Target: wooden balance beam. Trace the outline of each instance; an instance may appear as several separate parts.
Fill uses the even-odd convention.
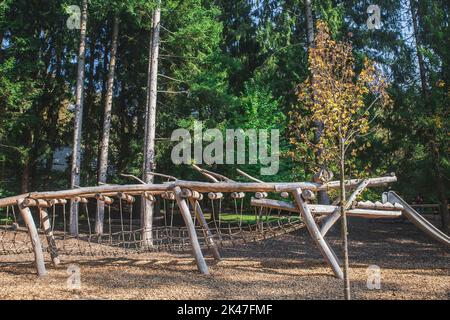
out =
[[[371,218],[375,219],[380,218],[396,218],[400,217],[402,213],[401,209],[399,210],[380,210],[368,208],[355,208],[347,210],[347,215],[355,217]],[[260,199],[252,198],[250,202],[251,206],[263,207],[299,213],[301,212],[295,203],[289,202],[270,199]],[[341,207],[337,206],[325,205],[307,204],[309,211],[314,214],[325,215],[330,215]]]

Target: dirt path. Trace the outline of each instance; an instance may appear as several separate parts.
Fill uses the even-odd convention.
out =
[[[56,269],[47,264],[49,275],[41,280],[37,278],[29,255],[20,257],[0,256],[0,299],[338,299],[342,298],[342,283],[333,277],[331,271],[324,263],[305,229],[295,233],[263,242],[222,250],[223,260],[216,264],[208,258],[211,276],[203,276],[197,273],[195,264],[189,255],[174,255],[161,253],[112,258],[65,257],[62,266]],[[352,219],[350,223],[350,256],[352,293],[354,299],[450,299],[450,250],[430,241],[409,223],[375,222]],[[76,263],[81,269],[81,290],[73,291],[67,289],[67,265]],[[381,290],[369,290],[366,285],[367,277],[366,273],[368,265],[378,265],[381,269]],[[330,236],[330,242],[338,253],[338,230],[334,230]]]

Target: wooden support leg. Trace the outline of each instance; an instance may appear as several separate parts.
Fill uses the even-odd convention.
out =
[[[190,198],[189,200],[194,211],[197,216],[198,219],[202,226],[205,237],[206,240],[211,248],[213,256],[215,260],[221,260],[221,257],[218,249],[213,239],[213,236],[209,228],[207,223],[200,205],[198,201],[194,199]]]
[[[147,248],[153,248],[153,225],[154,207],[154,203],[142,196],[141,224],[142,232],[143,246]]]
[[[105,204],[103,201],[99,200],[98,199],[97,204],[96,218],[95,225],[95,230],[96,234],[101,235],[103,234],[104,230],[104,218]]]
[[[78,236],[79,230],[79,225],[78,214],[79,206],[78,202],[71,199],[70,202],[70,211],[69,222],[70,234],[73,236]]]
[[[340,219],[341,215],[341,213],[340,208],[337,208],[324,222],[321,228],[320,232],[323,237],[324,237],[331,227]],[[356,199],[359,194],[366,188],[369,183],[369,179],[366,179],[359,183],[354,191],[350,196],[348,200],[345,205],[345,210],[348,210]]]
[[[182,192],[180,187],[175,187],[174,190],[175,197],[183,218],[188,231],[194,256],[199,270],[203,274],[209,274],[208,268],[207,266],[200,247],[196,233],[195,227],[192,220],[188,206],[185,199],[181,195]]]
[[[34,253],[37,272],[38,276],[46,276],[46,270],[44,261],[44,257],[42,249],[42,245],[30,210],[28,207],[24,207],[23,204],[24,199],[19,199],[17,202],[21,215],[28,229]]]
[[[316,243],[320,250],[323,256],[332,269],[336,277],[343,280],[343,273],[336,258],[332,250],[327,244],[320,232],[309,209],[307,205],[304,201],[302,197],[302,193],[300,189],[296,189],[292,191],[292,193],[295,200],[308,230],[311,236]]]
[[[43,227],[46,237],[48,245],[50,249],[50,253],[53,264],[55,267],[59,265],[60,261],[56,244],[53,234],[51,226],[49,217],[46,209],[42,207],[39,207],[39,212]]]

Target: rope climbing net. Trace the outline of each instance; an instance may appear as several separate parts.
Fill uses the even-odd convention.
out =
[[[186,181],[163,175],[169,181],[159,184],[116,185],[105,185],[49,192],[39,192],[0,199],[0,255],[16,255],[33,252],[39,276],[45,274],[44,253],[48,253],[54,265],[58,264],[62,255],[114,256],[155,251],[192,251],[201,272],[208,273],[202,250],[210,249],[215,259],[220,259],[219,248],[249,242],[263,240],[294,231],[305,226],[337,277],[343,277],[336,256],[324,238],[327,232],[340,217],[340,209],[336,201],[330,205],[314,204],[315,192],[339,188],[339,181],[318,182],[266,183],[238,171],[253,182],[237,182],[217,173],[193,167],[212,182]],[[357,202],[356,198],[366,187],[383,185],[396,180],[395,176],[391,176],[361,180],[348,180],[344,183],[348,189],[355,189],[344,206],[348,215],[373,218],[400,217],[402,208],[398,204]]]
[[[48,219],[59,255],[92,255],[109,256],[156,251],[182,252],[190,250],[191,246],[188,231],[176,202],[173,192],[167,192],[155,197],[155,211],[152,229],[146,229],[141,223],[139,210],[135,210],[139,205],[139,201],[127,201],[118,197],[109,197],[105,203],[105,216],[103,233],[94,232],[98,207],[97,200],[84,198],[79,203],[78,234],[70,234],[70,201],[54,201],[47,207],[29,207],[45,252],[51,253],[52,248],[48,244],[43,220]],[[188,201],[189,209],[199,243],[202,249],[210,248],[211,241],[221,247],[232,246],[241,243],[263,240],[296,230],[304,226],[299,213],[285,210],[266,207],[250,207],[250,196],[243,193],[211,193],[204,197]],[[0,255],[32,253],[33,247],[28,234],[28,230],[17,205],[12,205],[0,210],[1,223],[0,228]],[[151,244],[144,242],[144,235],[150,233]],[[205,224],[200,223],[203,217]]]

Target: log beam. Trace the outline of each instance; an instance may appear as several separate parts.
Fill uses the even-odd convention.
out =
[[[44,207],[39,207],[39,211],[40,217],[48,245],[50,250],[50,254],[52,261],[52,262],[55,267],[59,265],[60,263],[57,246],[56,243],[52,230],[50,220],[47,211]]]
[[[187,228],[191,244],[192,249],[199,271],[203,274],[209,274],[209,272],[199,244],[196,232],[188,206],[186,202],[185,198],[182,197],[182,191],[180,187],[176,187],[173,189],[175,196],[176,200],[184,221]]]
[[[307,205],[304,201],[302,195],[302,189],[297,189],[292,191],[292,194],[296,202],[302,216],[302,218],[311,236],[315,242],[322,254],[327,263],[329,264],[337,278],[343,279],[343,273],[336,258],[336,256],[331,248],[324,239],[319,230],[309,209]]]
[[[218,248],[215,243],[213,239],[213,235],[209,228],[208,224],[204,216],[204,214],[198,200],[197,200],[193,198],[189,198],[190,203],[198,220],[201,224],[205,239],[207,243],[211,249],[214,259],[218,261],[222,259],[221,258]]]
[[[45,266],[44,258],[41,241],[34,221],[32,216],[31,211],[28,206],[23,206],[24,199],[19,199],[17,202],[21,215],[28,229],[29,234],[33,249],[34,254],[37,273],[39,277],[45,276],[47,274]]]
[[[395,218],[400,217],[401,213],[400,209],[386,210],[366,209],[362,209],[356,208],[347,210],[347,215],[352,217],[373,218]],[[300,209],[294,203],[270,199],[258,199],[252,198],[250,202],[252,206],[262,207],[266,207],[274,209],[300,213]],[[307,204],[308,208],[312,214],[325,215],[332,215],[340,207],[331,205],[325,205]]]
[[[233,183],[227,182],[212,183],[204,182],[178,180],[173,182],[160,184],[115,185],[106,185],[49,192],[37,192],[11,197],[0,199],[0,208],[8,206],[15,205],[19,199],[23,199],[29,197],[35,199],[72,199],[78,196],[83,197],[94,197],[98,193],[108,196],[117,194],[117,192],[124,192],[131,195],[140,195],[144,192],[150,192],[153,194],[160,194],[167,191],[171,191],[174,187],[187,188],[203,193],[212,192],[281,192],[286,191],[290,192],[297,188],[310,190],[315,192],[320,190],[337,189],[339,186],[339,181],[334,181],[324,184],[308,182],[276,183],[243,183],[237,182]],[[374,178],[369,179],[368,187],[380,186],[389,183],[398,181],[395,176],[390,176],[386,177]],[[347,180],[345,184],[348,189],[356,187],[362,180],[354,179],[352,180]]]

